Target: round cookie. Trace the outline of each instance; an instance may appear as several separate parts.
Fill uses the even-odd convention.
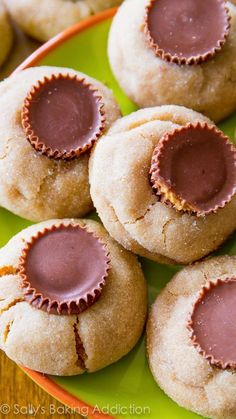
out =
[[[162,138],[189,124],[207,124],[215,130],[214,125],[205,116],[183,107],[166,105],[159,107],[140,110],[117,121],[96,145],[91,156],[89,166],[89,174],[92,200],[105,227],[114,238],[126,248],[140,255],[162,263],[175,263],[186,264],[205,256],[219,247],[236,228],[235,212],[236,208],[236,195],[222,208],[218,208],[216,212],[211,212],[202,216],[194,213],[179,210],[161,200],[150,183],[150,169],[152,165],[152,156],[156,147],[161,143]],[[195,191],[201,183],[201,189],[206,183],[198,181],[202,173],[191,175],[191,169],[199,160],[199,153],[204,154],[205,148],[199,148],[193,156],[189,176],[185,176],[186,186],[195,180]],[[214,182],[214,176],[215,165],[210,172],[208,160],[203,165],[203,178],[209,173],[206,179]],[[231,162],[229,180],[235,183],[235,154],[231,154]],[[208,147],[208,159],[212,160],[213,154]],[[224,154],[216,150],[217,161]],[[224,174],[218,178],[222,184],[219,188],[224,184]],[[222,169],[226,163],[222,161],[219,165]],[[186,172],[182,169],[180,174]]]
[[[77,23],[81,20],[93,14],[113,6],[118,6],[121,2],[121,0],[79,0],[75,1],[71,0],[50,0],[50,3],[46,0],[20,0],[5,0],[5,3],[12,17],[24,32],[40,41],[46,41],[60,32]]]
[[[11,49],[13,42],[13,31],[9,21],[6,9],[2,1],[2,0],[0,2],[0,35],[1,33],[0,42],[0,65],[2,65],[9,53]]]
[[[216,419],[235,419],[236,401],[235,397],[236,381],[235,370],[217,367],[198,351],[191,339],[191,334],[188,328],[190,314],[202,287],[209,283],[216,284],[221,280],[225,286],[228,278],[236,277],[236,257],[224,256],[210,259],[186,268],[176,274],[157,298],[151,309],[147,327],[147,348],[150,368],[155,379],[161,388],[175,401],[180,405],[205,417]],[[212,351],[222,350],[222,356],[226,355],[229,347],[230,353],[235,346],[235,327],[233,319],[235,303],[235,279],[233,289],[230,293],[222,293],[219,287],[215,287],[216,294],[206,294],[205,304],[200,306],[204,309],[211,302],[209,317],[204,310],[204,315],[199,322],[199,326],[208,326],[204,331],[205,338],[210,340],[211,334],[215,333]]]
[[[111,239],[105,230],[99,223],[89,220],[67,220],[47,221],[30,227],[15,236],[0,252],[0,347],[16,363],[44,373],[59,375],[72,375],[95,371],[115,362],[131,350],[141,335],[146,317],[147,297],[146,283],[137,259]],[[47,302],[40,306],[38,299],[31,295],[32,287],[37,294],[52,301],[54,295],[57,302],[68,301],[56,311],[56,306]],[[31,286],[25,285],[28,280]],[[73,230],[73,237],[69,230]]]
[[[226,3],[231,18],[229,33],[222,48],[205,61],[190,65],[186,64],[179,65],[161,58],[157,55],[146,31],[147,27],[145,23],[146,7],[150,4],[150,0],[127,0],[121,6],[113,21],[110,32],[108,52],[111,66],[115,76],[127,95],[140,107],[146,107],[171,104],[182,105],[202,113],[215,121],[219,121],[232,113],[236,108],[236,91],[235,87],[236,61],[236,7],[230,2]],[[187,30],[184,25],[188,25],[188,21],[195,18],[196,7],[195,0],[188,2],[181,0],[183,11],[180,12],[180,3],[172,0],[162,0],[159,4],[165,11],[165,3],[167,3],[166,9],[176,10],[177,15],[176,20],[180,20],[181,33],[184,38]],[[167,13],[161,12],[162,33],[166,33],[164,39],[168,39],[167,35],[172,33],[169,27],[164,28],[172,23],[172,19]],[[213,14],[210,9],[206,16],[206,30],[213,34],[218,30],[219,24],[216,25],[217,29],[210,26]],[[197,26],[196,31],[192,36],[195,42],[202,32],[205,41],[211,35],[204,37],[204,31]],[[212,2],[200,2],[196,2],[207,8]],[[184,9],[188,5],[186,21],[184,19],[185,14]],[[189,31],[193,31],[192,21],[190,21]],[[185,39],[192,39],[190,33]],[[175,33],[172,39],[176,39]],[[214,3],[218,5],[219,1]]]
[[[105,118],[105,131],[120,115],[118,106],[110,90],[99,82],[71,69],[56,67],[34,67],[14,74],[0,84],[0,108],[1,112],[0,121],[1,134],[0,149],[0,176],[2,180],[0,188],[0,205],[22,217],[32,220],[39,221],[52,218],[75,217],[83,215],[92,209],[92,202],[90,196],[88,176],[88,168],[89,150],[71,160],[49,158],[48,156],[56,156],[46,150],[46,155],[42,155],[43,149],[38,149],[33,136],[31,144],[27,139],[31,132],[27,128],[29,124],[24,121],[25,128],[21,122],[26,119],[27,112],[22,113],[24,102],[33,85],[37,86],[39,80],[43,81],[45,77],[50,78],[56,77],[60,74],[70,77],[76,76],[80,79],[85,79],[85,83],[89,83],[93,89],[97,89],[97,95],[101,95],[102,118]],[[77,90],[73,88],[68,97],[62,91],[63,99],[51,95],[50,88],[47,92],[50,99],[45,98],[44,91],[42,91],[42,109],[39,101],[31,98],[31,105],[39,102],[39,115],[33,123],[38,123],[38,129],[44,130],[45,137],[49,133],[54,137],[54,141],[63,141],[70,132],[69,128],[74,126],[81,118],[69,115],[66,108],[71,109],[71,115],[75,115],[77,109],[70,100],[72,93]],[[53,102],[57,112],[53,115],[54,109],[47,115],[45,111]],[[40,123],[40,112],[44,112]],[[57,101],[56,105],[52,100],[53,96]],[[46,82],[46,87],[41,85],[42,89],[49,86]],[[38,97],[37,88],[34,94]],[[32,112],[37,110],[29,108]]]

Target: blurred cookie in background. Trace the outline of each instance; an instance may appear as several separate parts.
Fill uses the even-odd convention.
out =
[[[13,44],[14,35],[13,32],[10,21],[9,20],[7,12],[2,0],[0,0],[0,52],[0,67],[6,59],[10,51]]]
[[[96,13],[101,11],[112,7],[119,6],[122,2],[124,0],[82,0],[82,1],[83,2],[87,3],[92,11],[92,13]],[[73,1],[79,3],[81,2],[81,1],[75,0]],[[66,1],[70,1],[72,0],[68,0]]]
[[[11,21],[11,29],[14,36],[14,41],[13,46],[7,57],[7,59],[0,68],[0,80],[5,78],[9,76],[21,62],[25,59],[35,50],[41,45],[38,41],[32,39],[27,36],[17,27],[15,23]],[[2,52],[0,48],[0,56]]]
[[[123,1],[119,0],[80,0],[76,1],[70,0],[43,0],[40,1],[36,0],[5,0],[5,3],[10,14],[22,30],[27,34],[40,41],[46,41],[60,32],[83,19],[93,14],[113,6],[118,6]]]

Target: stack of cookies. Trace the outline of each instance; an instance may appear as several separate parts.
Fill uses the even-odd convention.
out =
[[[168,284],[153,304],[147,322],[147,354],[151,371],[156,381],[170,397],[182,406],[207,417],[234,419],[236,409],[236,328],[233,316],[236,312],[236,256],[209,257],[236,231],[236,150],[231,140],[214,124],[236,110],[236,5],[222,0],[125,0],[114,18],[109,37],[108,54],[113,71],[124,91],[141,109],[123,118],[113,93],[100,82],[72,69],[55,67],[33,67],[14,74],[0,84],[0,124],[1,130],[0,153],[0,205],[20,216],[38,223],[16,235],[0,252],[0,347],[17,363],[44,373],[59,375],[70,375],[96,371],[120,359],[134,347],[142,334],[147,314],[147,286],[137,255],[164,264],[187,265]],[[103,224],[84,218],[95,208]]]

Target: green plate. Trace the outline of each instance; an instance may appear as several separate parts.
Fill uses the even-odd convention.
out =
[[[145,354],[145,344],[143,338],[138,345],[125,357],[115,364],[95,373],[72,377],[48,377],[46,381],[41,374],[26,371],[31,377],[48,391],[63,402],[73,407],[79,407],[81,413],[91,417],[101,417],[99,411],[113,416],[126,418],[145,417],[152,419],[191,419],[200,417],[180,407],[164,394],[162,390],[157,386],[149,370]],[[123,114],[128,114],[136,109],[135,105],[124,95],[114,78],[109,67],[106,51],[108,33],[114,11],[109,11],[93,18],[69,30],[44,46],[24,63],[21,68],[32,65],[43,65],[64,66],[74,68],[98,79],[112,89],[121,107]],[[142,259],[142,264],[149,286],[150,302],[154,299],[160,290],[179,268],[170,266],[164,266]],[[0,213],[0,244],[4,245],[12,236],[30,223],[2,209]],[[235,141],[236,115],[219,125],[221,129]],[[236,254],[236,234],[218,253]],[[85,411],[87,405],[95,406],[95,410]]]

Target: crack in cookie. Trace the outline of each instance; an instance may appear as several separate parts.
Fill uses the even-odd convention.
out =
[[[74,323],[73,327],[74,331],[75,341],[76,351],[78,359],[77,358],[76,365],[79,366],[81,369],[86,370],[87,370],[86,363],[86,361],[88,357],[85,351],[85,350],[81,337],[80,337],[78,329],[79,321],[78,316],[76,319],[76,323]]]
[[[3,153],[4,154],[0,155],[0,160],[4,160],[8,155],[10,150],[10,146],[9,145],[10,141],[14,140],[14,139],[12,136],[10,139],[9,137],[6,141],[6,144],[4,146]]]
[[[0,315],[4,312],[8,311],[9,309],[19,303],[24,301],[24,298],[22,297],[18,297],[20,298],[16,298],[5,306],[6,307],[0,308]],[[5,300],[0,300],[3,301]]]
[[[11,329],[12,325],[14,321],[12,319],[6,326],[3,333],[3,340],[5,344],[6,342]]]
[[[156,201],[151,203],[150,204],[144,213],[144,214],[136,218],[134,219],[136,220],[131,221],[127,221],[123,222],[123,225],[130,225],[135,224],[139,221],[143,220],[147,214],[156,203]]]
[[[112,213],[113,217],[109,220],[113,223],[118,223],[120,227],[123,231],[122,232],[122,238],[118,239],[118,242],[124,246],[125,246],[127,250],[132,251],[135,253],[139,254],[140,256],[152,259],[152,255],[148,250],[142,249],[141,245],[137,240],[137,239],[132,237],[130,233],[127,229],[126,226],[132,225],[136,223],[121,223],[115,210],[111,203],[103,197],[103,202],[106,203]],[[155,260],[160,263],[175,264],[176,264],[176,261],[165,256],[160,254],[157,254],[157,258]],[[124,234],[128,235],[127,236],[124,242]]]
[[[168,220],[164,223],[164,224],[162,228],[162,233],[164,244],[165,249],[167,249],[167,239],[166,235],[167,236],[166,232],[168,225],[174,220],[170,219]]]

